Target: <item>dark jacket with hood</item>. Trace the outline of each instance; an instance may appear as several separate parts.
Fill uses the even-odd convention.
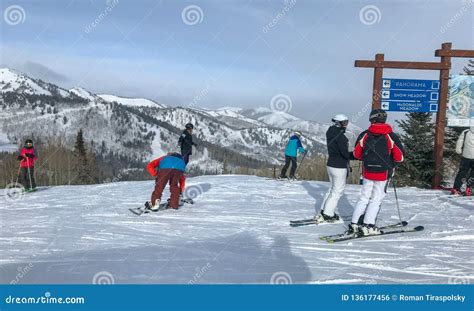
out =
[[[187,129],[185,130],[184,130],[179,139],[179,142],[178,142],[181,148],[181,154],[183,155],[188,154],[192,154],[192,146],[195,145],[197,145],[193,142],[193,138],[192,134],[189,133]]]
[[[334,125],[330,126],[326,133],[327,144],[328,154],[329,156],[327,164],[329,167],[340,168],[348,168],[350,159],[354,159],[352,152],[349,152],[349,147],[348,140],[344,133],[345,133],[345,129]]]

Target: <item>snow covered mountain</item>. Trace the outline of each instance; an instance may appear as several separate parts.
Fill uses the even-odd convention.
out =
[[[114,95],[100,94],[98,96],[107,102],[111,102],[109,103],[115,102],[125,106],[138,107],[152,107],[165,108],[167,107],[151,100],[143,98],[129,98],[116,96]]]
[[[304,135],[303,143],[310,154],[325,153],[325,131],[329,125],[301,119],[286,113],[276,112],[265,108],[245,109],[229,107],[218,109],[209,109],[193,107],[169,107],[151,100],[142,98],[127,98],[114,95],[102,94],[98,95],[82,88],[64,89],[56,85],[32,78],[8,68],[2,68],[0,72],[0,116],[1,124],[0,133],[12,143],[18,143],[27,136],[48,139],[54,138],[63,140],[68,145],[72,146],[78,129],[83,129],[86,140],[93,143],[93,148],[102,154],[113,154],[120,157],[143,161],[170,151],[177,150],[177,141],[184,124],[190,122],[195,125],[195,134],[198,146],[189,168],[198,168],[204,172],[221,172],[224,162],[234,167],[244,167],[259,168],[282,161],[281,152],[288,138],[294,130],[302,131]]]
[[[58,95],[64,97],[66,97],[70,95],[68,91],[57,86],[43,81],[39,79],[34,79],[13,70],[6,68],[0,68],[0,92],[3,93],[10,92],[14,92],[20,94],[38,95],[53,96]]]
[[[288,224],[289,220],[311,217],[320,206],[329,184],[324,182],[303,182],[283,183],[253,176],[218,175],[188,178],[186,195],[194,198],[195,205],[186,205],[176,211],[169,210],[138,216],[131,214],[127,209],[141,206],[153,189],[153,181],[123,182],[94,185],[52,187],[19,197],[17,201],[8,201],[0,189],[0,247],[2,251],[0,284],[14,281],[20,284],[88,284],[101,275],[118,284],[132,283],[139,284],[173,283],[186,284],[233,283],[270,284],[277,278],[288,283],[357,284],[471,284],[474,280],[472,265],[472,245],[474,238],[473,202],[466,197],[451,198],[440,191],[404,188],[398,190],[402,218],[412,226],[424,225],[425,231],[415,233],[395,234],[332,244],[320,240],[319,236],[340,233],[347,229],[347,224],[339,224],[291,228]],[[344,220],[350,217],[360,192],[360,185],[349,185],[337,208]],[[397,223],[398,219],[394,193],[390,188],[378,218],[380,225]],[[20,279],[16,278],[20,267],[31,268]],[[167,189],[163,197],[168,199],[169,193]]]

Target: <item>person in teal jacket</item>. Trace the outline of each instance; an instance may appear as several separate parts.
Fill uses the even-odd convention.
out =
[[[291,163],[290,177],[289,175],[289,179],[295,179],[294,175],[297,167],[297,156],[298,150],[301,154],[305,154],[305,150],[303,147],[300,139],[302,135],[300,132],[295,132],[294,136],[291,136],[287,144],[285,151],[285,164],[281,170],[280,179],[284,179],[287,178],[286,173]]]

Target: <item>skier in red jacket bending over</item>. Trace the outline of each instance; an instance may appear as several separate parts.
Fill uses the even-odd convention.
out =
[[[380,234],[380,231],[375,225],[382,201],[385,197],[387,188],[395,166],[395,162],[399,162],[403,161],[403,147],[398,136],[392,132],[391,126],[385,123],[387,118],[387,114],[384,110],[376,109],[371,112],[369,119],[371,123],[370,128],[359,135],[353,153],[355,158],[363,161],[363,184],[360,197],[354,211],[348,233],[361,233],[364,235],[375,235]]]

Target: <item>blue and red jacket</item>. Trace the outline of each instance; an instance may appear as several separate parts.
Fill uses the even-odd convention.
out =
[[[186,168],[186,165],[181,155],[177,154],[172,155],[166,155],[158,158],[152,161],[147,165],[146,169],[150,175],[156,178],[160,170],[168,169],[172,169],[177,170],[184,172]],[[183,174],[180,179],[179,186],[182,192],[184,192],[185,184],[185,175]]]

